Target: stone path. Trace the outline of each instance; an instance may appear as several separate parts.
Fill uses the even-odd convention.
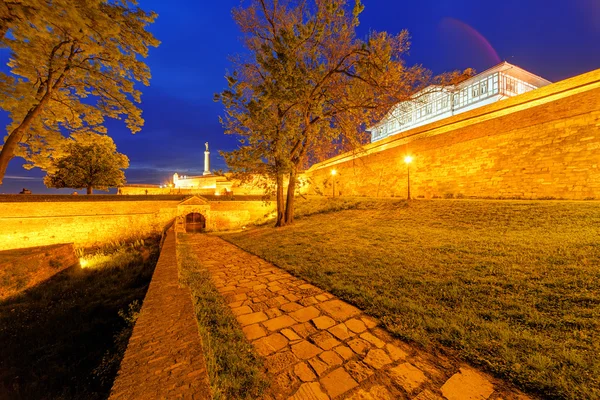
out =
[[[136,323],[117,377],[111,391],[110,399],[210,399],[211,395],[206,367],[189,288],[179,288],[175,236],[171,230],[166,239],[139,316]]]
[[[258,353],[265,357],[266,369],[272,380],[272,391],[267,397],[298,400],[345,399],[411,399],[426,400],[447,399],[451,400],[482,399],[527,399],[530,398],[488,375],[459,362],[418,350],[398,340],[392,339],[386,331],[378,327],[378,322],[351,305],[301,279],[294,277],[273,265],[230,244],[217,237],[205,235],[191,235],[190,240],[201,264],[209,270],[213,280],[236,316],[247,338],[255,347]]]

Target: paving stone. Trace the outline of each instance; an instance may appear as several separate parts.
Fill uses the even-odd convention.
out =
[[[352,318],[345,322],[345,323],[349,330],[355,333],[359,333],[363,332],[368,329],[367,328],[364,322],[361,320],[354,318]]]
[[[247,339],[251,341],[258,338],[265,336],[266,336],[266,331],[258,324],[254,324],[241,328],[244,333]]]
[[[331,398],[325,394],[322,390],[320,385],[316,382],[302,384],[295,394],[288,400],[328,400]]]
[[[343,322],[348,319],[355,316],[359,315],[361,311],[355,307],[350,305],[349,304],[338,299],[337,299],[324,302],[320,304],[320,308],[326,313],[339,322]]]
[[[302,342],[295,344],[291,346],[292,352],[299,358],[303,360],[309,359],[313,357],[322,352],[322,350],[316,346],[304,340]]]
[[[361,389],[354,393],[350,396],[345,399],[347,400],[394,400],[393,396],[384,386],[378,385],[373,385],[369,390]]]
[[[328,300],[329,297],[327,295],[323,294],[320,294],[315,296],[315,299],[319,301],[324,301]]]
[[[282,333],[287,338],[291,341],[295,341],[303,339],[291,329],[287,328],[286,329],[282,329],[280,333]]]
[[[278,317],[277,317],[264,322],[263,321],[263,325],[270,331],[276,331],[296,324],[296,321],[288,315],[283,315]]]
[[[288,314],[297,321],[300,322],[305,322],[310,321],[310,320],[319,316],[320,312],[318,309],[313,306],[309,306],[311,307],[306,307],[290,313]]]
[[[297,362],[297,358],[289,350],[284,352],[279,352],[273,355],[266,358],[265,366],[268,372],[273,373],[278,373],[293,365]]]
[[[364,340],[359,338],[355,338],[347,342],[347,345],[356,353],[360,355],[365,355],[371,346],[370,343],[369,343]]]
[[[325,363],[316,357],[315,357],[307,361],[317,374],[318,376],[322,376],[329,368],[329,366]]]
[[[242,326],[250,325],[255,324],[259,322],[265,321],[269,319],[265,313],[261,311],[250,314],[246,314],[238,316],[237,319]]]
[[[372,329],[376,327],[378,324],[378,322],[373,318],[367,316],[363,316],[359,319],[364,322],[368,329]]]
[[[256,348],[258,353],[263,356],[266,356],[283,348],[287,346],[288,340],[282,335],[278,333],[273,334],[259,339],[254,342],[253,343]]]
[[[369,342],[375,346],[379,348],[381,348],[385,347],[386,343],[380,339],[368,332],[362,333],[359,337]]]
[[[282,315],[284,314],[277,308],[271,308],[267,310],[266,309],[265,314],[271,319],[275,318]]]
[[[244,301],[239,301],[237,302],[231,303],[230,302],[229,307],[233,309],[233,308],[237,308],[242,306],[243,304],[244,306]]]
[[[390,375],[394,382],[404,389],[407,393],[411,394],[423,384],[428,380],[422,371],[413,365],[407,362],[399,365],[395,367],[390,370]]]
[[[312,324],[308,323],[301,323],[303,324],[299,324],[292,326],[292,329],[299,335],[304,338],[305,338],[314,333],[318,331],[316,329]]]
[[[274,382],[275,390],[277,391],[290,393],[293,389],[298,383],[298,379],[291,368],[281,373],[275,378]]]
[[[298,377],[301,381],[306,382],[316,381],[316,376],[312,370],[305,362],[297,363],[294,367],[294,372]]]
[[[384,350],[380,349],[373,349],[368,352],[366,357],[364,358],[363,362],[375,369],[380,369],[384,366],[392,363],[392,361]]]
[[[482,374],[473,369],[464,367],[459,369],[461,370],[452,376],[441,388],[441,392],[448,400],[453,400],[488,399],[494,390],[493,384]]]
[[[366,379],[370,376],[374,374],[373,370],[361,361],[350,361],[344,365],[345,368],[350,374],[357,382],[361,382]]]
[[[334,326],[330,328],[329,329],[328,331],[339,339],[343,341],[349,338],[350,337],[354,336],[354,333],[350,332],[347,327],[344,323],[340,323],[340,324]]]
[[[306,307],[314,305],[320,303],[313,297],[306,297],[298,301],[301,304]]]
[[[294,302],[300,299],[299,297],[291,293],[289,293],[283,296],[291,302]]]
[[[339,368],[324,377],[320,381],[321,385],[324,387],[326,392],[333,398],[334,398],[358,386],[358,384],[343,368]]]
[[[340,355],[344,360],[347,360],[353,357],[355,353],[348,347],[344,345],[342,345],[335,348],[334,347],[334,351]]]
[[[295,302],[290,302],[281,306],[280,309],[285,312],[291,312],[299,310],[303,308],[304,307]]]
[[[312,320],[312,321],[316,328],[320,330],[327,329],[331,327],[337,323],[331,318],[327,316],[322,315]]]
[[[242,306],[242,307],[233,308],[231,309],[232,313],[236,316],[244,315],[245,314],[249,314],[253,312],[253,311],[250,307],[246,306]]]
[[[408,353],[403,350],[392,344],[388,343],[385,347],[392,361],[404,360],[408,357]]]
[[[325,331],[321,331],[311,336],[310,339],[311,341],[324,350],[329,350],[341,343],[333,337],[329,332]]]
[[[320,354],[319,353],[319,358],[325,362],[325,363],[331,367],[339,365],[341,365],[343,362],[342,358],[335,352],[330,350],[331,351],[326,351]]]

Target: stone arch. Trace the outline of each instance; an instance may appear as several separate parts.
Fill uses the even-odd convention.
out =
[[[191,212],[184,216],[184,228],[186,233],[193,233],[204,232],[206,229],[206,217],[202,213],[198,212]]]

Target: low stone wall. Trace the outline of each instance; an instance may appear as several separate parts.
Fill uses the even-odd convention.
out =
[[[190,292],[188,288],[179,287],[175,235],[171,229],[167,234],[155,271],[117,376],[111,391],[110,399],[169,399],[173,398],[198,399],[211,399],[211,393],[201,341],[199,335]]]
[[[404,157],[411,154],[410,177],[411,198],[460,197],[524,198],[529,199],[556,198],[573,199],[600,198],[600,69],[527,93],[401,133],[365,146],[360,152],[343,154],[313,166],[304,174],[310,183],[306,193],[331,195],[335,178],[336,195],[380,197],[407,197],[408,172]],[[330,175],[333,168],[338,172],[334,178]]]
[[[171,200],[133,199],[129,201],[123,200],[124,196],[112,196],[120,200],[100,201],[96,200],[87,202],[82,200],[41,202],[27,201],[0,201],[0,250],[4,250],[70,242],[77,247],[87,247],[109,242],[125,240],[134,237],[143,237],[162,231],[165,226],[176,219],[181,220],[190,212],[198,211],[205,215],[207,222],[206,229],[210,231],[239,229],[250,223],[263,218],[274,210],[276,204],[259,201],[209,201],[199,198],[194,198],[182,201],[178,199]]]
[[[48,279],[67,268],[75,265],[79,262],[74,249],[73,245],[69,243],[49,246],[3,251],[0,252],[0,301],[26,290]]]
[[[155,232],[160,232],[164,226],[176,216],[176,206],[181,201],[134,201],[52,202],[20,202],[0,203],[0,250],[72,242],[78,247],[83,247],[140,236],[147,236]]]

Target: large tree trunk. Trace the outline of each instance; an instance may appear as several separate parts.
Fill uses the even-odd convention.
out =
[[[276,180],[276,192],[277,208],[277,212],[276,227],[280,227],[285,225],[284,212],[285,206],[283,192],[283,174],[279,173],[278,172]]]
[[[1,185],[7,169],[9,161],[14,157],[15,150],[33,121],[40,113],[46,100],[47,96],[44,96],[38,104],[30,109],[20,125],[13,130],[9,135],[0,152],[0,185]]]
[[[289,181],[287,191],[287,196],[285,212],[285,224],[288,225],[294,223],[294,203],[296,183],[297,167],[293,166],[289,174]]]
[[[93,188],[92,186],[88,186],[87,189],[87,195],[89,195],[93,194]]]

